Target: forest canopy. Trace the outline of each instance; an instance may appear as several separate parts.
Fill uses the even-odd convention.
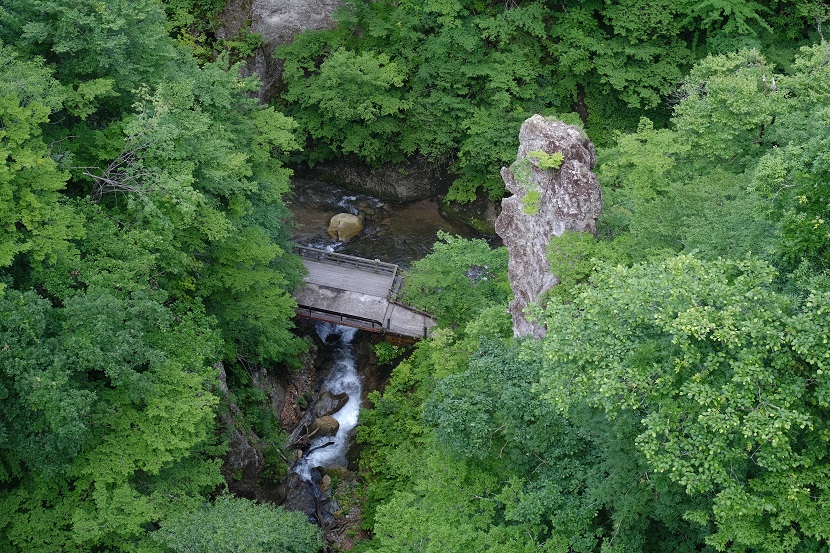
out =
[[[224,4],[217,0],[4,0],[0,16],[0,549],[25,552],[319,551],[322,535],[300,515],[228,495],[220,466],[228,445],[218,420],[234,397],[255,406],[246,423],[279,441],[275,414],[249,385],[251,365],[289,371],[307,346],[292,330],[293,291],[304,270],[292,252],[290,216],[284,204],[293,165],[351,156],[373,166],[421,155],[458,176],[446,199],[466,202],[484,194],[497,201],[505,193],[497,171],[515,158],[519,124],[534,112],[579,125],[596,144],[605,205],[597,236],[568,233],[553,240],[548,259],[561,282],[535,311],[549,333],[540,341],[512,337],[506,249],[442,234],[428,257],[413,264],[402,297],[439,318],[439,328],[396,367],[383,392],[372,391],[357,434],[366,539],[357,551],[756,552],[824,552],[830,542],[828,341],[830,333],[830,47],[823,34],[830,17],[825,3],[811,0],[619,0],[551,3],[538,0],[345,0],[334,29],[305,32],[275,54],[284,62],[283,92],[268,106],[253,99],[259,83],[237,64],[262,44],[253,32],[223,41],[215,33]],[[221,393],[220,373],[231,388]]]
[[[289,292],[300,281],[301,264],[291,253],[286,209],[280,197],[288,190],[290,172],[281,161],[296,145],[293,120],[248,98],[257,81],[242,77],[224,56],[202,64],[169,36],[166,14],[158,2],[8,1],[0,8],[0,399],[0,549],[27,551],[164,551],[163,543],[147,538],[158,528],[172,530],[189,516],[194,517],[225,482],[219,471],[223,447],[215,421],[219,403],[216,363],[224,360],[231,372],[238,360],[275,364],[292,361],[305,345],[290,331],[294,304]],[[298,551],[317,551],[320,536],[307,523],[286,518],[281,540],[303,535]],[[228,523],[265,507],[229,509],[232,501],[213,508]],[[282,510],[271,510],[272,520],[288,517]]]
[[[311,164],[351,153],[373,166],[418,154],[452,169],[458,176],[446,199],[469,202],[481,191],[498,201],[505,191],[497,170],[514,160],[519,125],[534,113],[581,123],[597,146],[612,145],[616,132],[636,130],[640,117],[647,116],[661,129],[669,122],[678,90],[692,65],[708,56],[755,48],[763,52],[769,62],[789,71],[795,49],[819,40],[821,18],[826,16],[826,5],[811,0],[765,1],[588,0],[579,2],[448,0],[414,2],[347,0],[336,15],[337,28],[304,33],[275,54],[285,62],[283,107],[298,123],[309,144],[300,158]]]
[[[826,481],[830,459],[827,365],[830,328],[828,264],[830,187],[827,170],[830,45],[825,40],[795,49],[781,68],[756,47],[702,57],[679,82],[671,117],[662,124],[642,114],[635,129],[598,148],[598,170],[605,206],[597,237],[572,232],[552,239],[548,254],[552,272],[563,277],[535,313],[548,329],[545,339],[513,339],[504,296],[494,296],[507,252],[481,250],[478,243],[445,238],[414,269],[405,292],[409,300],[442,315],[441,328],[396,369],[384,393],[373,396],[374,409],[362,414],[359,436],[367,481],[368,523],[375,533],[365,551],[402,551],[416,544],[423,551],[546,551],[681,552],[704,551],[802,552],[826,550],[830,535],[825,513],[830,494]],[[491,282],[477,282],[465,276],[473,266],[502,267]]]

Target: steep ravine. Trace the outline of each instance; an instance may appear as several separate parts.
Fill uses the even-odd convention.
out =
[[[231,440],[231,450],[226,456],[223,471],[233,492],[244,497],[277,503],[290,510],[303,512],[323,528],[330,551],[347,550],[360,533],[361,508],[353,461],[358,452],[348,447],[353,443],[359,408],[365,401],[368,392],[382,387],[392,367],[379,367],[371,348],[371,336],[364,332],[299,320],[297,332],[314,342],[302,370],[280,378],[264,369],[249,368],[250,379],[268,398],[268,404],[288,437],[287,447],[281,451],[267,450],[262,441],[246,425],[240,409],[232,404],[223,417],[223,424]],[[439,231],[470,238],[480,236],[464,225],[452,222],[441,215],[437,200],[423,200],[406,204],[390,202],[316,181],[295,179],[289,204],[295,224],[294,237],[298,243],[400,264],[404,269],[430,252]],[[326,233],[330,216],[341,212],[360,214],[365,220],[365,231],[347,243],[334,242]],[[276,463],[286,470],[281,482],[275,481],[272,468]]]
[[[310,521],[322,526],[329,551],[349,550],[355,538],[361,534],[360,525],[362,518],[361,504],[351,449],[353,445],[359,410],[363,406],[368,391],[380,387],[388,374],[381,371],[371,350],[369,334],[346,327],[325,323],[309,323],[304,327],[309,331],[313,328],[317,350],[314,363],[316,380],[320,383],[310,396],[299,421],[293,429],[289,440],[293,453],[285,480],[286,497],[282,505],[287,509],[304,512]]]
[[[352,431],[357,424],[360,409],[362,384],[357,371],[357,360],[353,344],[358,333],[357,329],[321,322],[314,324],[319,338],[331,349],[332,365],[321,385],[321,396],[324,402],[324,408],[320,408],[320,400],[315,405],[317,418],[311,424],[324,417],[332,421],[328,429],[335,431],[334,436],[321,424],[312,427],[316,432],[309,444],[307,454],[298,459],[292,468],[305,482],[312,482],[312,472],[318,468],[347,467],[346,455]]]

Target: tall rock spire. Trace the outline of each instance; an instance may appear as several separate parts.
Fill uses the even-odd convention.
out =
[[[501,169],[501,175],[511,196],[502,201],[502,211],[496,222],[496,230],[509,250],[508,277],[515,297],[509,306],[515,337],[530,336],[541,338],[547,333],[544,326],[528,321],[523,310],[529,305],[537,302],[544,293],[559,283],[558,277],[552,274],[547,253],[551,237],[560,235],[566,230],[596,233],[596,223],[602,209],[602,196],[598,181],[593,172],[596,162],[594,146],[578,128],[559,121],[549,120],[539,115],[534,115],[523,123],[520,132],[520,144],[516,161],[510,167]]]

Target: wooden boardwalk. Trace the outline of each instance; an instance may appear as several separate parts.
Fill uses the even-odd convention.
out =
[[[417,339],[426,337],[436,321],[423,312],[397,302],[396,297],[401,281],[397,265],[309,248],[302,247],[298,250],[309,273],[305,280],[305,287],[293,294],[298,304],[298,316],[361,328],[369,331]]]

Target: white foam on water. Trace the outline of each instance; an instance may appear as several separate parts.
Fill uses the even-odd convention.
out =
[[[328,390],[333,394],[346,393],[349,397],[348,402],[338,411],[332,415],[340,424],[338,432],[335,436],[326,436],[313,439],[309,449],[310,453],[298,462],[294,470],[306,481],[311,481],[311,471],[317,467],[327,467],[346,466],[347,439],[349,433],[357,424],[360,407],[362,386],[356,369],[355,354],[351,343],[358,329],[322,322],[316,324],[317,335],[325,342],[330,344],[329,337],[335,335],[340,336],[333,350],[335,361],[320,391]],[[328,441],[334,444],[323,447]]]

